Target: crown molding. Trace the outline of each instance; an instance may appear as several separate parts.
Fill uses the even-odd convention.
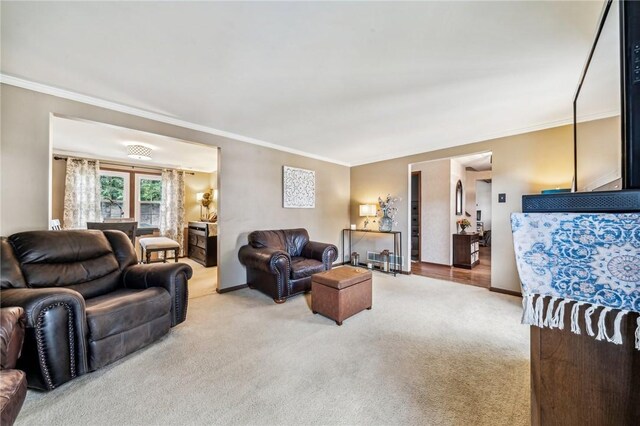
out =
[[[331,163],[343,166],[350,167],[351,164],[326,157],[283,146],[249,137],[178,119],[164,115],[97,98],[39,83],[20,78],[2,73],[0,73],[0,83],[9,85],[86,104],[107,109],[164,123],[223,137],[237,141],[247,143],[264,147],[301,156]]]
[[[18,87],[91,105],[189,129],[219,136],[241,142],[247,143],[347,167],[353,167],[415,155],[453,147],[487,141],[566,125],[573,124],[573,118],[569,118],[536,124],[536,125],[483,135],[472,140],[460,140],[454,141],[444,146],[435,147],[426,151],[422,148],[413,149],[363,158],[350,163],[345,162],[287,147],[245,136],[182,120],[156,113],[93,97],[66,90],[0,73],[0,83]],[[606,113],[587,119],[591,120],[611,116]]]

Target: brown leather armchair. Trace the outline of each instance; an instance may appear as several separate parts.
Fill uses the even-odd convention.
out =
[[[186,317],[188,292],[187,284],[192,275],[191,267],[182,263],[143,265],[137,264],[134,248],[127,236],[121,231],[70,230],[66,231],[38,231],[18,233],[1,240],[1,275],[0,306],[21,306],[26,314],[26,332],[22,355],[18,361],[18,367],[26,372],[29,387],[45,390],[50,390],[76,377],[111,363],[147,345],[168,333],[170,328],[184,321]]]
[[[25,372],[16,369],[16,362],[20,355],[23,343],[24,336],[25,318],[23,309],[19,307],[10,307],[0,309],[0,424],[9,426],[13,424],[22,406],[26,396],[27,390],[27,384]]]
[[[246,266],[248,285],[263,292],[273,298],[276,303],[284,303],[288,297],[311,290],[311,275],[331,269],[333,262],[338,258],[338,250],[335,245],[310,241],[308,233],[305,229],[289,229],[287,230],[277,230],[255,231],[249,234],[248,239],[249,244],[242,247],[239,252],[239,261]]]

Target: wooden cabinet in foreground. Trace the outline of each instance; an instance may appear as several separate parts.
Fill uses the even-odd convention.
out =
[[[462,268],[471,269],[479,264],[479,234],[475,233],[469,233],[465,234],[453,234],[453,266]]]
[[[217,224],[205,222],[189,222],[188,229],[188,257],[206,267],[217,266]]]

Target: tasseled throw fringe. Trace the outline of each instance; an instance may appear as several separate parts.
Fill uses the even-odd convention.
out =
[[[568,299],[563,299],[559,304],[555,314],[554,317],[553,321],[551,323],[552,328],[554,327],[558,328],[561,330],[565,329],[564,328],[564,319],[565,305],[571,301]]]
[[[596,308],[596,306],[592,305],[590,306],[589,306],[585,312],[585,319],[587,334],[592,337],[596,335],[592,327],[592,322],[591,317]]]
[[[573,303],[571,310],[571,331],[575,334],[581,334],[580,322],[580,307],[588,303],[578,302],[569,299],[531,294],[523,296],[523,308],[522,323],[539,327],[564,329],[564,320],[565,306],[569,303]],[[601,341],[605,340],[611,343],[621,345],[623,341],[621,329],[622,318],[630,312],[626,310],[620,310],[615,317],[612,337],[607,333],[606,318],[608,313],[613,311],[613,308],[594,305],[589,305],[584,314],[587,334]],[[638,317],[635,335],[635,348],[640,350],[640,317]],[[594,330],[592,317],[597,308],[601,308],[596,325],[598,330]],[[544,302],[546,297],[550,298],[545,311]]]
[[[553,328],[552,324],[553,320],[553,310],[555,303],[558,299],[558,297],[551,297],[547,307],[546,315],[543,322],[543,326],[546,327]]]
[[[613,338],[608,341],[610,342],[619,345],[623,343],[621,331],[621,321],[624,316],[629,312],[625,310],[621,310],[617,315],[615,320],[614,323],[614,334]]]
[[[534,295],[523,295],[523,312],[521,322],[522,324],[533,325],[534,321],[534,307],[533,303]]]
[[[538,296],[538,297],[535,303],[534,320],[534,325],[535,325],[541,328],[544,326],[544,296]]]
[[[571,301],[568,299],[564,299],[557,297],[552,297],[548,304],[545,317],[543,323],[544,327],[564,329],[564,317],[565,305]]]
[[[606,329],[606,324],[605,322],[606,318],[606,314],[611,311],[611,308],[607,307],[606,307],[601,310],[599,317],[598,323],[598,332],[596,337],[597,338],[595,339],[600,341],[605,339],[609,341],[613,340],[607,336]]]
[[[584,302],[578,302],[573,305],[571,313],[571,331],[575,334],[581,335],[581,331],[579,323],[579,310],[582,305],[584,305]]]

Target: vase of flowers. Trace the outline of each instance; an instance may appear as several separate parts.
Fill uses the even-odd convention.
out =
[[[393,219],[397,213],[397,208],[393,205],[399,201],[399,198],[394,198],[389,195],[387,195],[386,199],[383,200],[380,196],[378,200],[379,211],[382,215],[379,221],[379,230],[382,232],[390,232],[392,229],[394,224],[397,225],[397,222]]]
[[[457,222],[457,224],[461,229],[460,234],[466,234],[465,228],[472,226],[468,219],[464,218],[463,219],[459,219]]]

